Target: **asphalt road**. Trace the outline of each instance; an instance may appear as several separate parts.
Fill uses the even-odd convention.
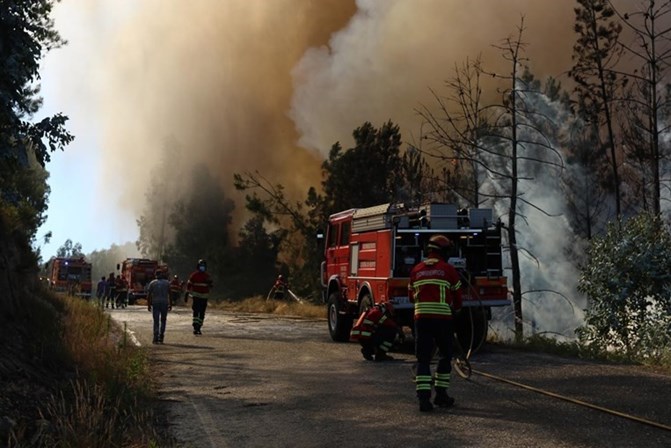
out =
[[[192,335],[190,308],[179,307],[169,314],[165,345],[151,345],[152,318],[146,307],[134,306],[110,312],[117,321],[124,322],[140,344],[149,348],[160,385],[161,411],[166,415],[170,432],[182,447],[505,447],[671,447],[671,378],[639,367],[604,364],[486,347],[470,359],[475,373],[468,382],[454,374],[450,394],[456,398],[455,408],[419,413],[410,369],[415,359],[409,351],[392,353],[396,360],[382,364],[363,360],[357,344],[331,342],[326,322],[265,315],[245,314],[208,310],[202,336]],[[501,377],[642,419],[642,423],[508,384],[476,372]],[[658,428],[645,422],[656,422],[670,429]]]

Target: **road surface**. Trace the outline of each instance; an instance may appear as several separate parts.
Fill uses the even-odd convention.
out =
[[[377,363],[363,360],[357,344],[331,342],[325,321],[208,310],[202,336],[192,335],[190,309],[180,306],[170,313],[164,345],[151,345],[152,316],[143,306],[132,306],[127,309],[109,311],[118,322],[125,323],[138,342],[149,349],[159,380],[160,412],[165,413],[170,433],[180,446],[191,447],[531,447],[671,447],[671,378],[634,366],[621,366],[487,347],[471,359],[474,371],[512,380],[643,419],[639,422],[562,400],[475,373],[469,382],[453,374],[451,393],[456,399],[456,407],[420,414],[410,371],[414,361],[411,351],[392,353],[396,361]],[[651,426],[648,422],[664,425],[667,429]]]

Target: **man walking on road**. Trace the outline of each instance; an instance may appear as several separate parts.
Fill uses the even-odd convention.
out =
[[[197,264],[197,270],[192,273],[189,278],[186,285],[187,293],[185,296],[185,304],[188,299],[188,295],[192,296],[193,324],[193,331],[194,335],[202,335],[201,329],[203,324],[209,296],[209,293],[212,286],[212,281],[207,269],[206,260],[200,259]]]
[[[105,295],[107,282],[106,281],[106,277],[102,276],[101,280],[98,281],[96,291],[96,296],[98,300],[99,305],[101,309],[105,307]]]
[[[434,384],[436,395],[433,403],[440,407],[448,407],[454,405],[454,399],[447,394],[451,377],[451,364],[454,327],[453,322],[454,314],[460,311],[462,304],[460,276],[456,269],[445,261],[452,243],[445,235],[433,235],[427,245],[428,257],[412,269],[408,286],[410,299],[415,305],[415,350],[417,359],[416,388],[420,411],[425,412],[432,411],[434,406],[431,402],[432,382],[430,363],[435,344],[439,350],[440,356],[436,371]]]
[[[148,287],[148,311],[153,312],[153,344],[163,343],[167,319],[167,314],[172,308],[170,301],[169,293],[170,287],[163,271],[156,271],[156,279],[151,281]]]

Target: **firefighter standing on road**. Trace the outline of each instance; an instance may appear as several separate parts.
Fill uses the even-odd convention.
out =
[[[106,309],[111,303],[111,308],[115,310],[116,294],[116,282],[114,273],[110,273],[108,277],[107,283],[106,294]]]
[[[392,347],[398,333],[399,329],[396,323],[393,319],[393,305],[388,302],[384,302],[373,306],[363,313],[353,327],[350,334],[350,339],[358,342],[362,345],[361,352],[365,360],[385,361],[394,359],[387,354]]]
[[[176,305],[177,302],[182,293],[183,285],[180,281],[178,275],[174,275],[172,280],[170,282],[170,298],[172,306]]]
[[[460,311],[462,304],[460,277],[455,268],[446,262],[448,251],[453,243],[443,235],[433,235],[427,245],[428,257],[412,269],[408,286],[410,299],[415,303],[415,353],[417,358],[416,389],[420,411],[425,412],[433,410],[433,406],[448,407],[453,405],[454,399],[446,394],[450,384],[452,350],[454,327],[453,323],[454,313]],[[435,344],[439,348],[440,356],[436,371],[434,385],[436,394],[433,404],[431,404],[432,380],[430,362]]]
[[[185,296],[185,302],[187,302],[189,294],[192,298],[193,322],[193,331],[194,335],[202,335],[201,328],[203,324],[208,301],[209,293],[212,286],[212,279],[207,271],[206,260],[200,259],[197,264],[197,270],[192,273],[189,278],[186,285],[187,293]]]

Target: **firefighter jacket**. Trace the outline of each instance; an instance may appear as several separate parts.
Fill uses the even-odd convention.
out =
[[[181,293],[182,289],[182,285],[179,279],[173,278],[170,282],[170,293],[173,294],[177,294]]]
[[[187,282],[187,290],[193,297],[206,299],[209,297],[209,293],[212,286],[212,281],[210,276],[208,272],[194,271],[190,276]]]
[[[383,327],[394,330],[394,335],[399,330],[396,323],[391,317],[388,312],[382,310],[382,306],[376,305],[360,315],[361,316],[353,327],[350,334],[350,340],[355,341],[362,341],[371,339],[378,328]]]
[[[453,312],[459,311],[462,305],[461,286],[459,274],[454,266],[450,265],[435,253],[430,253],[429,257],[415,266],[411,272],[408,286],[410,299],[415,305],[415,319],[422,318],[428,318],[451,319]]]
[[[117,276],[115,282],[116,292],[125,291],[128,289],[126,280],[120,276]]]
[[[273,287],[279,290],[283,290],[282,291],[286,288],[288,288],[288,282],[283,278],[277,278],[275,282]]]

